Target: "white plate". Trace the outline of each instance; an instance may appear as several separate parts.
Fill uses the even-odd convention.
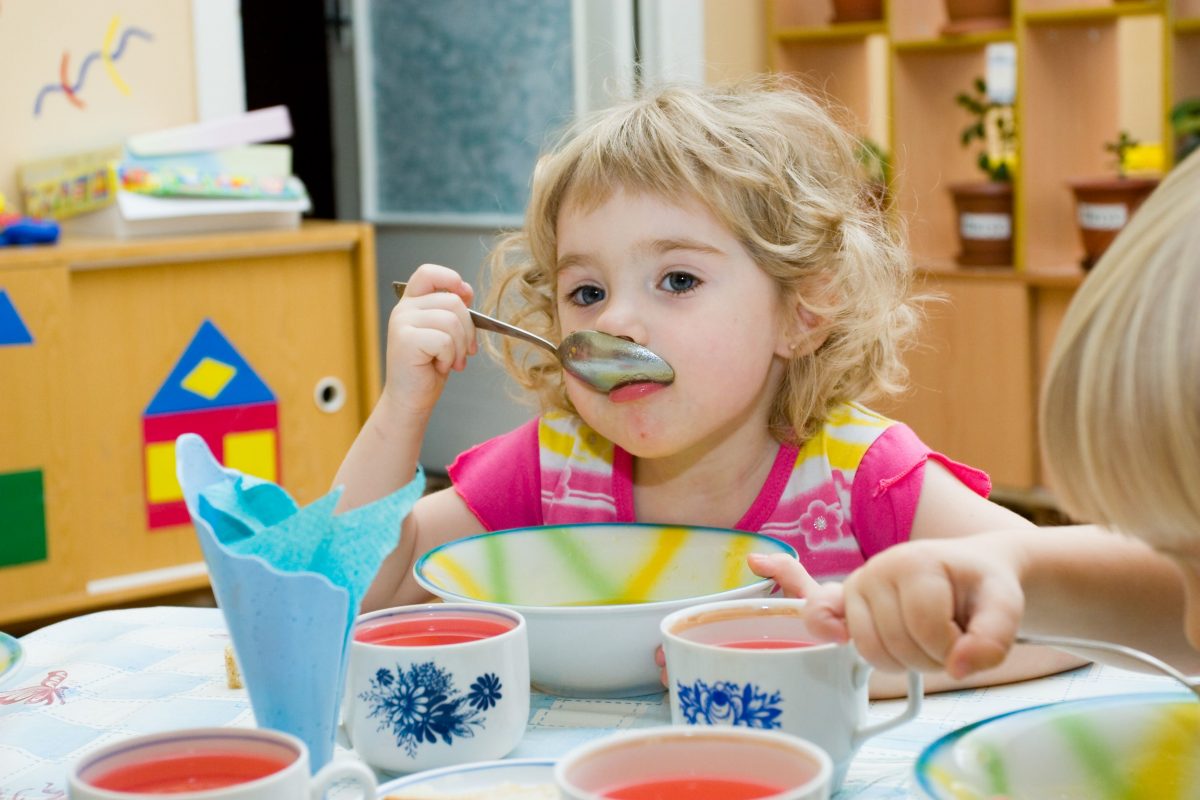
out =
[[[914,777],[923,797],[939,800],[1046,800],[1165,800],[1200,797],[1200,705],[1191,693],[1150,693],[1115,695],[1048,704],[999,715],[955,730],[929,745],[915,762]]]
[[[496,788],[504,784],[553,785],[554,759],[511,759],[466,764],[430,770],[402,777],[383,784],[379,787],[377,796],[380,800],[390,794],[403,790],[421,790],[451,793]]]
[[[10,635],[0,632],[0,685],[4,684],[16,674],[24,658],[24,651],[20,642]]]

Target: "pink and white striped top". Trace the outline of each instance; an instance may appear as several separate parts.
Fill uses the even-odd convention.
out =
[[[951,460],[925,446],[908,427],[852,402],[837,407],[821,429],[801,447],[781,443],[773,466],[758,496],[734,528],[771,535],[792,545],[811,574],[822,580],[842,578],[877,552],[909,538],[928,458],[936,459],[979,495],[987,496],[991,482],[985,473]],[[457,492],[488,530],[586,522],[633,522],[638,521],[633,502],[633,456],[596,433],[576,416],[559,412],[546,415],[464,452],[448,470]]]

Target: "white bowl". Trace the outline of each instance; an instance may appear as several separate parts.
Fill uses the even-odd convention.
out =
[[[514,798],[531,794],[554,796],[553,783],[554,760],[529,758],[478,762],[425,771],[395,779],[379,786],[377,796],[379,800],[385,800],[391,795],[434,798],[447,795],[458,795],[474,792],[481,796],[500,796]]]
[[[1049,704],[1000,715],[963,727],[937,740],[920,755],[914,767],[916,782],[923,796],[935,800],[990,800],[999,796],[1013,800],[1106,800],[1161,800],[1200,797],[1200,703],[1188,693],[1157,694],[1118,695]]]
[[[748,553],[796,553],[788,544],[764,535],[716,528],[641,524],[584,524],[525,528],[483,534],[450,542],[426,553],[414,565],[415,578],[427,590],[447,601],[498,604],[521,612],[528,626],[531,677],[535,688],[551,694],[576,697],[626,697],[664,691],[653,655],[661,640],[659,623],[670,612],[697,603],[770,594],[774,582],[755,576],[745,564]]]

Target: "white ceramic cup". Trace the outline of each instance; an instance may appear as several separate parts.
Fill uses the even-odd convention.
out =
[[[830,795],[832,764],[828,754],[812,743],[785,733],[744,728],[690,727],[675,726],[622,731],[582,745],[567,752],[555,765],[555,783],[564,800],[602,800],[639,786],[646,792],[651,785],[659,791],[655,796],[693,796],[685,792],[699,792],[698,782],[708,782],[703,796],[769,797],[773,800],[826,800]],[[663,782],[675,782],[668,788]]]
[[[526,622],[520,614],[507,608],[470,603],[438,603],[391,608],[362,615],[356,620],[347,673],[342,722],[355,752],[372,767],[391,773],[411,772],[469,762],[499,759],[511,752],[524,736],[530,709],[529,653]]]
[[[81,757],[71,767],[68,777],[68,796],[74,800],[143,800],[165,794],[185,800],[320,800],[335,782],[352,781],[361,800],[374,800],[377,785],[372,771],[356,759],[339,759],[329,762],[314,776],[310,776],[308,749],[302,741],[291,734],[266,729],[198,728],[167,731],[135,737],[104,746]]]
[[[668,615],[661,624],[673,724],[720,725],[782,730],[813,742],[828,752],[834,764],[833,791],[839,788],[853,757],[865,739],[913,719],[920,710],[923,688],[920,673],[908,672],[908,701],[901,714],[873,725],[867,723],[869,665],[850,644],[816,644],[802,619],[803,599],[772,598],[723,601],[692,606]],[[780,644],[798,642],[802,645],[779,648]]]

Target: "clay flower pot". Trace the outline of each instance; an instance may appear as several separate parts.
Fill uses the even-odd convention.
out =
[[[874,21],[881,20],[883,15],[882,0],[833,0],[833,13],[832,24]]]
[[[1011,266],[1013,262],[1013,201],[1012,184],[1005,182],[982,181],[951,184],[950,188],[957,212],[960,252],[956,259],[962,266]]]
[[[1011,28],[1011,0],[945,0],[948,22],[942,28],[942,35],[960,35],[982,31]]]
[[[1134,178],[1109,177],[1105,178],[1078,179],[1067,182],[1074,194],[1076,203],[1076,217],[1081,233],[1085,254],[1081,262],[1084,269],[1089,269],[1095,264],[1141,204],[1159,183],[1159,178]]]

